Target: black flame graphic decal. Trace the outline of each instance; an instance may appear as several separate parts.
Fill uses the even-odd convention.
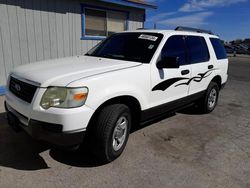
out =
[[[175,85],[175,87],[177,87],[183,85],[189,85],[192,81],[199,82],[200,82],[205,78],[211,75],[213,70],[217,70],[216,69],[213,69],[209,70],[204,73],[200,73],[196,76],[191,78],[179,77],[166,80],[158,84],[154,87],[153,87],[152,91],[154,91],[159,90],[164,91],[172,85],[177,82],[183,80],[187,80],[187,82],[185,82]]]

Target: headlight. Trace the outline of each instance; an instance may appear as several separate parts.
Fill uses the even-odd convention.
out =
[[[72,108],[79,107],[85,104],[85,102],[87,98],[88,92],[88,88],[84,87],[80,88],[73,88],[55,87],[49,87],[45,92],[40,103],[41,107],[45,109],[47,109],[51,107],[62,108]]]

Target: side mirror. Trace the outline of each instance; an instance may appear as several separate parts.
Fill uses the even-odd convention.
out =
[[[179,68],[179,57],[172,57],[166,56],[162,56],[161,60],[158,61],[156,66],[157,66],[158,69],[169,68]]]

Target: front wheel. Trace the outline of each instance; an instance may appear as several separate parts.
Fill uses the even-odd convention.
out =
[[[126,105],[122,104],[114,104],[104,107],[99,113],[95,122],[95,128],[93,134],[92,143],[93,145],[91,146],[95,154],[101,161],[106,162],[110,162],[120,156],[124,149],[126,145],[129,136],[131,125],[131,114],[129,109]]]
[[[202,112],[204,113],[208,113],[212,112],[215,108],[217,104],[219,95],[219,88],[217,83],[213,82],[211,82],[208,87],[206,92],[204,96],[199,103],[199,106]]]

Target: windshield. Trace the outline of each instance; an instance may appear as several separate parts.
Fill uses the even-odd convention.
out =
[[[98,45],[89,51],[86,55],[91,56],[100,57],[130,61],[134,61],[144,63],[149,63],[153,56],[157,48],[163,37],[163,35],[158,33],[139,33],[135,32],[133,33],[120,33],[114,34],[109,37]]]

